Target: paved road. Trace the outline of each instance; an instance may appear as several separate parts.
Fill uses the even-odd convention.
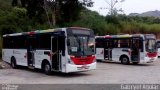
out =
[[[92,71],[77,73],[65,74],[57,73],[53,73],[53,75],[49,76],[48,76],[44,74],[40,71],[38,70],[34,71],[23,68],[24,69],[0,69],[0,83],[20,84],[112,84],[137,83],[135,84],[140,83],[150,84],[148,83],[156,84],[160,84],[160,60],[150,64],[132,65],[124,65],[117,63],[98,63],[97,65],[97,69]]]

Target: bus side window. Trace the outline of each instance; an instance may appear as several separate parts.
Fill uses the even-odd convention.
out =
[[[139,40],[139,48],[141,51],[142,53],[144,51],[143,46],[143,40]]]
[[[109,48],[112,49],[114,44],[113,45],[113,40],[109,40]]]
[[[119,41],[117,40],[113,40],[113,46],[114,48],[118,48],[119,46]]]
[[[7,37],[3,37],[3,46],[2,44],[3,48],[7,48],[8,46],[7,45],[7,41],[8,43]]]
[[[129,48],[130,46],[130,40],[128,39],[124,39],[120,40],[120,47],[123,48]]]
[[[60,47],[59,45],[60,50],[62,50],[62,56],[65,56],[65,37],[60,37],[59,39],[59,43]]]
[[[9,48],[14,49],[12,48],[17,48],[16,44],[17,46],[18,42],[18,39],[17,41],[15,36],[11,37],[10,36],[9,47]]]
[[[49,50],[51,47],[51,38],[50,34],[42,34],[36,37],[40,38],[36,41],[39,45],[36,46],[40,49],[42,49]]]
[[[103,40],[99,39],[96,39],[96,47],[99,48],[103,48]]]

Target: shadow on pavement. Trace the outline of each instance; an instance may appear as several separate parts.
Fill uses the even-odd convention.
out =
[[[135,65],[131,63],[127,65],[121,64],[121,62],[117,62],[105,61],[100,61],[102,62],[97,62],[97,64],[100,63],[113,64],[115,64],[127,66],[154,66],[155,64],[156,63],[152,63],[140,64]]]
[[[89,76],[92,74],[86,73],[91,71],[80,72],[68,73],[54,72],[54,71],[50,74],[52,75],[45,75],[48,76],[53,76],[66,77],[80,77],[85,76]],[[44,75],[46,74],[42,71],[44,70],[38,69],[28,69],[28,67],[20,66],[16,69],[21,70],[23,70],[28,71],[33,73],[44,74]]]

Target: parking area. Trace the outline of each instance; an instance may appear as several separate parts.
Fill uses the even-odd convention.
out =
[[[0,83],[19,84],[121,84],[128,83],[126,84],[132,83],[136,83],[155,84],[160,83],[160,60],[150,64],[131,65],[123,65],[119,63],[106,63],[98,62],[97,65],[97,69],[92,71],[76,73],[72,73],[68,74],[57,73],[53,72],[53,74],[49,76],[48,76],[44,74],[39,70],[33,71],[34,70],[29,70],[25,68],[19,69],[0,69]]]

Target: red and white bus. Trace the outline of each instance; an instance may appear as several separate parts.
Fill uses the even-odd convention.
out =
[[[112,35],[100,36],[96,36],[96,55],[98,60],[109,61],[114,61],[121,62],[123,64],[127,64],[131,63],[135,64],[142,63],[149,63],[157,60],[158,52],[157,54],[156,43],[156,39],[155,35],[151,34],[135,34],[131,35]]]
[[[73,72],[86,71],[96,69],[95,45],[95,39],[93,31],[89,29],[85,28],[74,27],[70,27],[68,28],[61,28],[45,30],[40,30],[28,32],[11,34],[3,35],[3,40],[2,59],[5,61],[12,64],[10,65],[14,68],[18,67],[17,66],[17,65],[26,66],[33,69],[34,68],[43,69],[46,74],[50,74],[52,70],[53,71],[56,71],[66,73]]]

